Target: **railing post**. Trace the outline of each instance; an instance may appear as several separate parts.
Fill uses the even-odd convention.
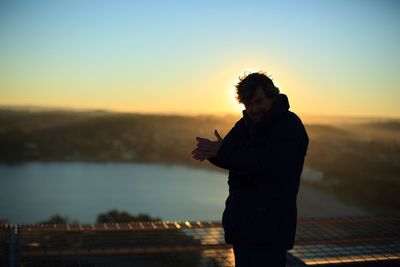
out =
[[[20,265],[20,238],[19,234],[18,227],[17,225],[10,227],[10,231],[9,250],[9,267],[19,267]]]

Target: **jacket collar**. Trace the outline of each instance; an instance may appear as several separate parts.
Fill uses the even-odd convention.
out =
[[[271,109],[266,112],[263,117],[259,122],[255,123],[250,119],[248,115],[246,110],[242,111],[244,121],[246,126],[249,127],[256,129],[263,128],[267,128],[275,119],[288,112],[288,111],[290,107],[289,103],[288,98],[285,94],[279,94],[276,98],[272,105]]]

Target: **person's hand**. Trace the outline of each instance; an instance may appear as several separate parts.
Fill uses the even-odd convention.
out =
[[[197,147],[190,153],[192,154],[192,158],[196,160],[204,161],[206,158],[202,151]]]
[[[223,138],[220,135],[216,129],[213,134],[217,137],[217,141],[213,141],[209,139],[200,137],[195,137],[198,142],[197,147],[196,149],[192,151],[192,154],[193,158],[202,161],[207,158],[214,157],[216,156],[223,142]]]

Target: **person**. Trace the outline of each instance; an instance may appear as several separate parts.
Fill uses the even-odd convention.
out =
[[[254,72],[239,78],[236,88],[237,98],[240,103],[244,104],[243,116],[228,133],[224,138],[215,130],[216,141],[201,137],[196,137],[197,146],[192,152],[192,158],[202,161],[206,159],[211,163],[229,171],[228,183],[229,187],[229,194],[225,202],[225,209],[222,216],[222,225],[224,230],[226,243],[233,245],[236,267],[253,266],[286,266],[286,252],[294,247],[297,218],[297,210],[296,201],[302,172],[309,141],[307,133],[301,120],[296,114],[290,111],[288,97],[280,92],[269,76],[262,72]]]

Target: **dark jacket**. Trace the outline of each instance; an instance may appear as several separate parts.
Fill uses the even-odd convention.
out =
[[[227,243],[263,245],[289,250],[293,248],[296,229],[297,216],[296,197],[298,192],[301,174],[308,145],[308,136],[304,127],[298,116],[289,110],[289,103],[286,95],[280,94],[269,111],[264,114],[262,121],[253,124],[249,119],[245,110],[243,116],[225,137],[222,145],[216,156],[208,160],[212,163],[222,168],[229,170],[229,195],[226,201],[222,221],[225,233],[225,239]]]

